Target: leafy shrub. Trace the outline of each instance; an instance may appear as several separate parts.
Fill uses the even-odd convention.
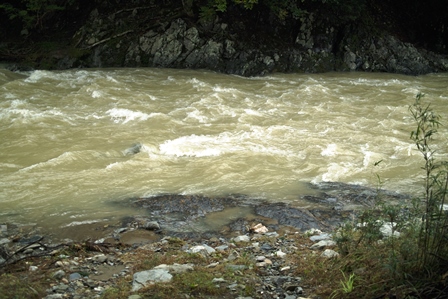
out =
[[[362,211],[357,219],[348,223],[341,228],[336,235],[336,240],[340,251],[343,256],[339,261],[335,263],[334,267],[348,273],[359,271],[364,273],[357,276],[357,280],[362,281],[363,288],[352,289],[349,295],[343,289],[333,292],[333,298],[364,298],[383,297],[410,298],[414,296],[427,298],[442,294],[446,296],[446,283],[444,279],[448,265],[448,213],[444,209],[448,183],[448,170],[446,161],[436,162],[436,151],[433,142],[440,124],[440,117],[432,110],[431,106],[422,104],[423,95],[418,93],[414,104],[408,108],[416,124],[416,128],[411,134],[411,139],[416,145],[417,149],[422,155],[424,162],[423,169],[425,174],[423,195],[412,200],[412,202],[391,203],[382,201],[381,196],[381,188],[378,188],[378,204],[369,210]],[[385,227],[390,229],[389,233],[385,235]],[[343,283],[349,282],[346,276]],[[380,186],[382,180],[378,179]]]

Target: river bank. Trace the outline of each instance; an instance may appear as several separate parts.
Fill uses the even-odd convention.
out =
[[[202,5],[190,2],[165,1],[161,4],[149,4],[144,1],[135,1],[131,4],[110,3],[106,2],[80,6],[62,15],[55,15],[50,26],[31,32],[18,30],[19,26],[8,26],[4,41],[0,45],[0,60],[13,61],[12,69],[51,69],[129,67],[152,67],[186,69],[203,69],[244,76],[259,76],[275,73],[317,73],[338,71],[384,72],[411,75],[417,75],[448,71],[448,58],[444,41],[443,23],[440,30],[425,24],[415,27],[415,16],[410,21],[403,17],[403,11],[410,7],[405,4],[402,8],[387,3],[351,4],[358,14],[347,7],[322,3],[315,5],[304,4],[300,16],[279,19],[265,5],[259,5],[252,11],[234,4],[225,12],[213,12],[208,17],[201,13]],[[421,28],[432,31],[427,35],[422,35]]]
[[[147,240],[116,242],[106,239],[92,241],[49,244],[43,239],[22,239],[18,241],[22,246],[14,252],[15,263],[8,259],[8,266],[1,265],[1,298],[44,298],[48,299],[63,298],[230,298],[311,298],[316,291],[316,282],[308,281],[302,278],[301,263],[309,263],[314,260],[328,261],[338,255],[332,249],[336,244],[328,239],[332,237],[317,230],[305,234],[285,227],[278,231],[272,231],[259,223],[250,234],[238,235],[233,238],[217,238],[185,239],[167,236],[158,236],[156,240],[151,241]],[[323,284],[328,288],[329,281]],[[318,243],[318,239],[327,241]]]
[[[130,199],[129,203],[150,212],[124,218],[121,223],[109,224],[81,225],[75,228],[79,234],[73,235],[70,229],[63,229],[59,235],[47,235],[36,227],[22,227],[2,224],[1,252],[2,256],[0,267],[5,282],[1,285],[3,294],[18,294],[33,289],[35,298],[155,298],[216,298],[315,298],[337,289],[337,283],[326,278],[315,282],[315,273],[306,279],[302,277],[313,267],[310,262],[329,263],[338,256],[332,236],[335,229],[350,219],[355,219],[358,209],[373,205],[379,197],[378,190],[358,186],[336,183],[323,183],[316,186],[319,195],[307,199],[321,204],[322,208],[308,210],[285,204],[263,202],[240,196],[232,196],[225,198],[210,198],[202,196],[168,195],[150,198]],[[200,230],[198,224],[209,214],[220,213],[230,208],[250,206],[252,213],[243,217],[226,219],[217,230]],[[407,197],[381,190],[381,198],[390,201],[402,201]],[[79,232],[84,231],[84,239]],[[76,235],[77,240],[69,239]]]

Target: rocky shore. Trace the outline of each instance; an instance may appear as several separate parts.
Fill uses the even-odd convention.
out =
[[[0,60],[15,61],[13,69],[35,68],[40,69],[96,68],[115,67],[146,67],[204,69],[243,76],[259,76],[276,72],[291,73],[310,73],[336,71],[384,72],[414,75],[448,71],[448,59],[442,37],[446,36],[440,23],[440,30],[430,28],[431,35],[440,36],[440,44],[425,47],[422,43],[427,36],[417,37],[420,31],[414,23],[422,22],[415,15],[410,22],[415,28],[398,22],[396,14],[402,14],[402,10],[390,11],[395,6],[385,2],[374,5],[359,16],[353,16],[349,10],[334,11],[322,1],[324,5],[308,8],[305,13],[292,19],[280,21],[266,9],[255,12],[234,6],[232,11],[207,16],[201,15],[199,6],[194,14],[188,6],[193,2],[165,1],[158,3],[143,1],[134,1],[130,3],[113,3],[104,1],[89,5],[82,5],[72,14],[54,19],[45,31],[32,33],[22,30],[18,36],[17,28],[11,27],[5,32],[6,38],[0,45]],[[17,39],[24,41],[18,45]]]
[[[195,276],[206,273],[210,281],[199,281],[198,283],[214,287],[219,295],[205,294],[183,293],[176,289],[174,298],[298,298],[311,296],[313,292],[299,274],[300,270],[294,261],[297,255],[310,254],[327,258],[335,258],[339,254],[332,249],[336,244],[331,239],[331,235],[315,229],[304,233],[283,228],[279,231],[271,231],[264,225],[256,224],[251,233],[229,238],[215,238],[196,240],[181,239],[176,237],[165,236],[156,242],[146,241],[129,244],[104,239],[80,243],[46,244],[45,239],[22,239],[8,249],[14,251],[12,259],[4,260],[1,269],[3,273],[19,273],[23,279],[32,281],[38,277],[45,278],[40,292],[35,289],[36,295],[46,299],[67,298],[105,298],[111,292],[127,293],[125,297],[116,298],[154,298],[148,295],[155,284],[172,284],[172,288],[184,288],[176,285],[175,276]],[[145,259],[160,260],[160,264],[151,265]],[[121,284],[123,289],[116,289]]]
[[[0,285],[4,298],[33,290],[32,298],[221,298],[317,298],[323,286],[332,282],[316,282],[305,274],[316,260],[321,265],[329,263],[339,255],[333,236],[338,224],[356,217],[356,208],[370,206],[378,196],[378,190],[336,183],[323,183],[314,187],[320,191],[307,199],[323,205],[318,209],[298,208],[286,203],[271,203],[258,201],[242,196],[231,196],[219,198],[200,196],[165,195],[151,198],[130,199],[129,203],[150,212],[128,217],[115,225],[104,225],[104,237],[79,241],[69,239],[57,240],[36,230],[5,224],[1,225],[0,248],[0,271],[3,281]],[[210,231],[198,230],[194,223],[202,219],[208,214],[231,207],[249,205],[254,211],[252,216],[229,220],[218,230]],[[390,200],[403,200],[403,195],[381,191],[381,197]]]
[[[138,30],[116,30],[120,27],[128,27],[137,20],[141,20],[146,11],[142,8],[109,15],[102,14],[97,10],[92,11],[89,19],[84,26],[77,31],[74,38],[78,46],[86,52],[82,57],[65,57],[57,62],[58,68],[89,67],[148,67],[206,69],[224,73],[245,76],[259,76],[275,72],[292,73],[309,73],[339,71],[352,71],[383,72],[415,75],[448,71],[448,57],[418,48],[412,44],[403,42],[391,34],[373,36],[365,28],[351,28],[329,23],[312,14],[301,20],[302,24],[300,28],[295,28],[298,32],[294,42],[282,41],[283,45],[276,46],[275,37],[271,37],[272,42],[261,46],[246,38],[240,33],[249,31],[246,24],[229,24],[219,19],[211,20],[195,25],[180,17],[145,30],[143,21]],[[234,28],[238,25],[244,28]]]

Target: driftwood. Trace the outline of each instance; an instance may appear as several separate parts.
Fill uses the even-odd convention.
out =
[[[86,49],[89,49],[104,43],[112,39],[113,39],[126,35],[126,34],[134,32],[134,30],[128,30],[124,32],[123,32],[107,38],[99,41],[87,47]]]
[[[43,256],[48,254],[51,249],[52,252],[56,248],[61,246],[63,245],[59,245],[52,248],[50,248],[46,245],[40,242],[42,241],[44,237],[40,237],[35,241],[31,242],[20,248],[11,254],[7,254],[6,258],[5,256],[5,260],[1,265],[0,263],[0,268],[4,267],[8,265],[13,264],[25,259],[34,257]],[[32,254],[19,257],[17,257],[20,253],[24,251],[31,246],[37,244],[41,247],[45,248],[45,250],[36,254]]]
[[[109,243],[96,243],[92,242],[89,240],[88,239],[85,243],[85,246],[86,250],[91,251],[96,251],[104,253],[108,253],[113,251],[108,248],[113,246],[113,245]]]
[[[123,12],[133,11],[136,10],[142,10],[151,9],[158,8],[154,5],[152,6],[146,6],[130,8],[120,10],[113,13],[113,17],[114,16]]]
[[[95,243],[90,241],[90,238],[83,243],[66,243],[60,244],[53,246],[49,246],[41,242],[44,237],[40,237],[40,238],[18,249],[12,253],[5,256],[5,261],[0,264],[0,269],[1,269],[9,265],[11,265],[23,260],[39,257],[46,256],[52,256],[58,253],[60,248],[67,247],[77,250],[95,251],[105,253],[109,253],[114,251],[109,248],[118,246],[113,244],[107,243]],[[34,252],[31,254],[20,256],[18,255],[23,252],[28,248],[36,244],[45,249],[39,252]]]

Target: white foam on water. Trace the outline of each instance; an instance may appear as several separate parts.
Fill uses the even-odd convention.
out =
[[[103,93],[102,92],[98,90],[94,90],[92,93],[92,98],[99,98],[103,96]]]
[[[186,81],[186,83],[188,83],[192,84],[194,88],[202,88],[211,86],[207,83],[196,78],[192,78]]]
[[[184,121],[189,121],[189,119],[197,120],[198,122],[203,123],[208,123],[210,120],[210,118],[206,116],[200,111],[196,109],[193,110],[187,113],[187,115]]]
[[[93,220],[75,221],[71,222],[65,225],[62,225],[61,228],[76,226],[88,224],[92,224],[100,222],[107,221],[107,219],[102,219],[100,220]]]
[[[241,92],[237,89],[229,87],[215,86],[211,89],[215,92],[219,94],[223,93],[227,93],[234,94],[240,93]]]
[[[159,153],[159,149],[156,146],[152,145],[142,144],[141,151],[142,152],[144,152],[150,154],[154,154]]]
[[[328,182],[333,182],[342,181],[346,179],[346,177],[351,176],[355,173],[358,172],[356,169],[355,165],[353,163],[345,162],[338,163],[332,162],[331,161],[328,165],[326,172],[322,173],[320,177],[322,182],[323,181]],[[315,180],[312,181],[314,182],[313,183],[319,182]]]
[[[384,87],[400,85],[404,85],[408,82],[398,79],[393,79],[385,80],[364,78],[360,78],[356,79],[350,79],[344,82],[353,85],[361,86],[380,87]]]
[[[248,115],[254,116],[258,116],[262,117],[264,115],[258,111],[256,111],[252,109],[244,109],[244,112]]]
[[[193,134],[188,136],[184,136],[171,140],[167,140],[159,146],[160,154],[179,157],[185,156],[196,157],[218,156],[231,153],[247,153],[264,154],[278,156],[291,156],[295,157],[303,155],[296,151],[287,149],[281,148],[282,144],[278,142],[283,138],[284,134],[277,135],[279,129],[284,130],[283,126],[263,128],[254,126],[250,131],[228,132],[224,132],[217,135],[197,135]]]
[[[155,115],[153,115],[149,114],[138,111],[133,111],[129,109],[119,108],[114,108],[107,111],[106,112],[111,118],[115,123],[120,123],[124,124],[133,121],[144,121],[150,118]]]
[[[371,150],[369,150],[370,148],[370,146],[367,142],[365,145],[361,145],[361,152],[364,156],[363,159],[363,165],[365,169],[366,169],[373,166],[376,163],[382,160],[383,160],[383,155],[382,155]]]
[[[77,158],[77,154],[73,152],[65,152],[57,157],[56,157],[43,162],[42,162],[20,169],[20,171],[28,171],[36,168],[47,167],[52,167],[69,162],[70,161],[75,161]]]
[[[5,121],[9,121],[13,123],[17,122],[23,124],[33,123],[39,122],[39,125],[44,125],[43,121],[47,120],[54,120],[56,119],[71,123],[71,117],[67,114],[57,108],[48,109],[42,110],[36,109],[35,107],[28,105],[24,105],[18,104],[15,109],[13,104],[11,108],[1,109],[0,116],[0,120]]]
[[[402,89],[402,92],[407,94],[411,94],[415,96],[417,94],[421,91],[421,88],[419,88],[414,86],[412,87],[407,87]]]
[[[160,149],[161,154],[180,157],[183,156],[193,156],[197,157],[212,156],[218,156],[221,154],[221,150],[217,146],[216,139],[212,137],[208,136],[198,136],[193,134],[189,136],[184,136],[173,140],[169,140],[160,145],[159,149]]]
[[[286,194],[295,198],[299,193],[290,187],[300,181],[338,181],[370,184],[372,172],[379,170],[382,179],[393,181],[392,189],[398,186],[403,190],[417,182],[420,155],[409,139],[409,128],[414,123],[407,110],[421,84],[428,95],[424,98],[445,115],[446,89],[443,84],[427,86],[420,78],[378,74],[322,74],[318,75],[282,74],[253,78],[203,73],[187,70],[75,70],[58,72],[36,71],[0,86],[0,109],[1,157],[0,202],[15,213],[26,216],[31,208],[42,219],[51,214],[66,221],[104,218],[104,203],[132,194],[137,196],[170,192],[227,193],[264,194],[267,198],[284,199]],[[142,143],[140,154],[123,156],[122,150],[137,141]],[[85,210],[86,218],[69,219],[76,206]],[[382,159],[381,167],[372,170],[372,163]],[[447,81],[444,74],[439,81]]]
[[[16,99],[18,98],[16,97],[19,97],[15,94],[10,92],[8,92],[3,95],[5,99],[14,99],[18,101],[20,101]]]
[[[119,168],[121,167],[121,163],[123,162],[116,162],[112,163],[106,166],[106,170],[109,170],[115,168]]]
[[[116,80],[116,79],[109,75],[106,76],[106,77],[108,81],[115,83],[119,83],[120,82]]]
[[[35,83],[42,79],[43,78],[53,77],[53,72],[41,70],[36,70],[32,72],[31,73],[28,78],[27,77],[24,81],[28,83]]]
[[[23,166],[17,165],[19,164],[7,163],[0,163],[0,168],[18,169],[19,169]]]
[[[338,147],[336,144],[332,143],[333,144],[328,144],[326,148],[321,151],[321,156],[332,157],[337,155],[337,151]]]

